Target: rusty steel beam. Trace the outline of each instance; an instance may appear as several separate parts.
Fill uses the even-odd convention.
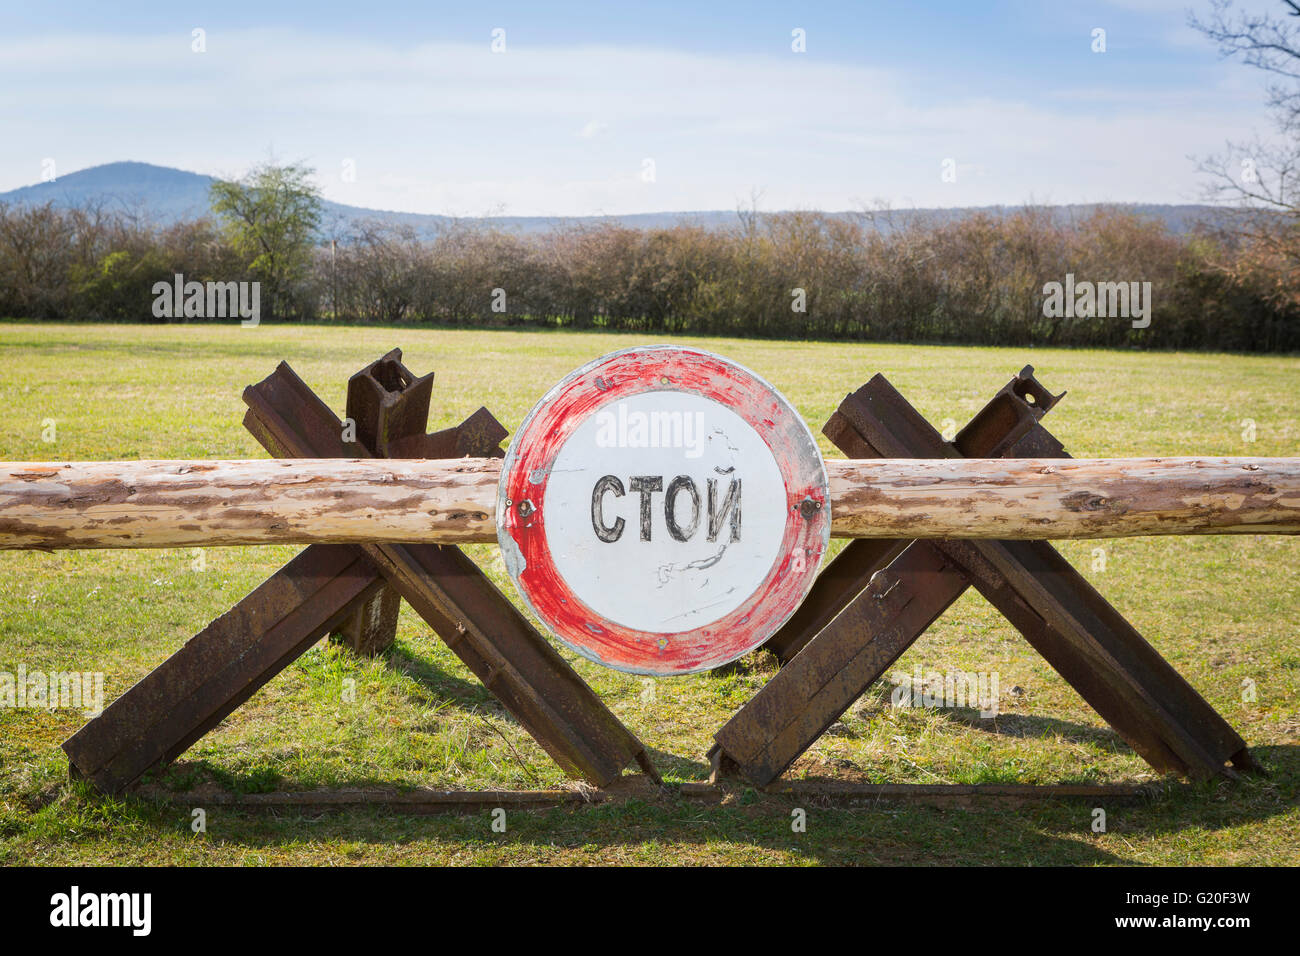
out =
[[[426,434],[434,374],[416,376],[401,362],[401,349],[394,349],[351,376],[347,385],[346,417],[355,424],[357,441],[375,457],[404,457],[392,455],[390,447],[394,442]]]
[[[343,633],[354,650],[374,653],[392,641],[400,599],[363,553],[348,546],[311,546],[210,625],[63,744],[73,771],[107,792],[119,792],[152,768],[172,761],[327,632]],[[349,384],[350,415],[363,442],[344,441],[340,450],[349,456],[364,457],[390,448],[394,440],[413,441],[426,425],[432,375],[417,378],[401,365],[401,350],[394,350],[352,377]],[[462,425],[439,432],[443,443],[476,455],[500,457],[499,441],[505,430],[482,408]],[[269,380],[265,392],[278,407],[288,409],[313,393],[293,374]],[[312,431],[326,422],[320,417],[300,423],[299,440],[343,439],[344,427]],[[245,423],[264,444],[273,443],[273,434],[263,423],[275,416],[268,405],[265,416],[246,418]],[[278,430],[288,430],[282,419]]]
[[[1037,423],[1065,394],[1054,396],[1036,380],[1032,366],[1026,366],[988,402],[956,436],[948,457],[988,458],[1001,457],[1063,457],[1064,449]],[[851,541],[820,573],[808,597],[781,629],[764,645],[783,664],[787,663],[865,588],[873,574],[889,565],[909,545],[907,540],[859,539]],[[851,429],[839,412],[834,413],[823,431],[834,442],[851,441]],[[877,457],[867,443],[853,443],[856,457]],[[945,604],[934,612],[936,617],[949,605]],[[864,389],[872,389],[875,378]]]
[[[823,570],[804,605],[766,645],[784,665],[781,671],[715,735],[716,745],[710,755],[717,769],[738,769],[763,787],[774,782],[969,587],[965,574],[929,543],[882,540],[854,540]],[[1039,383],[1028,365],[985,405],[951,443],[932,448],[936,457],[1065,456],[1063,448],[1038,422],[1060,400]],[[896,407],[903,399],[879,373],[849,399],[862,402],[920,442],[925,433]],[[854,430],[840,407],[823,430],[839,448],[854,457],[880,457],[880,453]],[[816,638],[814,650],[800,654]]]
[[[767,800],[796,801],[802,807],[824,807],[867,808],[879,805],[920,805],[950,807],[1013,807],[1049,801],[1055,803],[1080,801],[1126,804],[1152,800],[1172,789],[1168,785],[1118,784],[1095,785],[1079,784],[1035,785],[1005,784],[866,784],[837,781],[779,781],[759,791]],[[682,797],[693,801],[726,803],[737,798],[737,786],[717,783],[683,783],[680,789]]]
[[[356,603],[365,601],[383,585],[372,563],[352,545],[317,545],[303,551],[229,611],[221,615],[62,744],[75,775],[91,780],[99,790],[115,794],[136,781],[149,769],[170,762],[338,624]]]
[[[1117,731],[1155,768],[1197,778],[1225,772],[1228,760],[1242,769],[1255,766],[1240,737],[1049,544],[1042,542],[915,541],[884,570],[874,568],[861,592],[839,594],[844,607],[813,635],[791,634],[783,645],[790,662],[715,735],[714,768],[737,768],[760,786],[772,783],[970,584],[974,584]],[[852,457],[947,457],[963,451],[945,442],[880,375],[841,404],[825,432]],[[1036,420],[1057,400],[1027,385],[1028,368],[958,436],[959,444],[1034,456],[1069,456]],[[1012,396],[1035,409],[1017,411]],[[823,608],[835,606],[835,598],[823,597]]]
[[[403,364],[401,349],[394,349],[349,378],[347,392],[346,417],[354,424],[356,442],[377,458],[423,458],[502,457],[499,445],[508,432],[482,407],[460,425],[426,435],[434,373],[419,377]],[[355,652],[370,657],[387,649],[395,641],[401,598],[391,586],[384,585],[372,597],[356,606],[334,635]]]
[[[346,415],[356,433],[356,441],[377,457],[413,457],[392,454],[392,448],[397,442],[425,437],[434,375],[416,376],[401,362],[401,349],[394,349],[350,377],[347,390]],[[388,649],[395,640],[401,601],[397,591],[384,584],[367,600],[356,605],[333,636],[362,656],[374,656]]]
[[[509,433],[485,407],[480,407],[459,425],[426,434],[434,372],[418,377],[403,364],[401,349],[395,349],[354,374],[348,382],[346,415],[356,424],[356,441],[374,457],[400,459],[501,458],[505,453],[499,446]],[[300,400],[310,391],[299,381],[285,383],[290,394]]]
[[[609,788],[578,791],[565,789],[452,791],[418,788],[404,792],[386,788],[333,788],[317,790],[243,794],[231,792],[204,793],[203,805],[229,807],[243,812],[296,810],[317,813],[381,809],[403,815],[483,813],[503,807],[507,812],[543,810],[564,807],[577,808],[652,802],[672,810],[704,804],[730,807],[741,795],[738,787],[688,781],[674,789],[650,785],[642,778],[625,778]],[[1173,789],[1167,785],[1119,785],[895,784],[858,784],[835,781],[802,781],[769,787],[760,793],[757,805],[781,812],[792,800],[807,808],[836,807],[869,808],[879,805],[913,805],[987,807],[1020,806],[1036,803],[1091,802],[1105,801],[1107,806],[1153,800]],[[187,809],[197,801],[193,795],[152,789],[140,794]]]
[[[225,807],[247,812],[262,811],[281,812],[289,810],[308,811],[312,813],[379,810],[404,815],[463,814],[494,811],[499,808],[511,812],[606,804],[614,798],[605,790],[573,790],[569,789],[448,791],[423,788],[400,790],[385,788],[335,788],[309,791],[281,791],[262,793],[204,793],[202,805]],[[193,795],[159,792],[147,795],[179,807],[191,807],[198,801]]]
[[[369,657],[377,656],[390,648],[395,640],[398,620],[400,613],[400,595],[389,586],[381,584],[375,594],[351,608],[330,636],[356,654]]]
[[[1255,765],[1241,737],[1051,545],[1042,541],[946,541],[932,542],[1023,635],[1096,711],[1155,769],[1196,779],[1230,772],[1227,763],[1251,769]],[[929,456],[943,448],[942,438],[891,386],[886,390],[893,408],[909,427],[897,430],[862,403],[847,399],[840,409],[853,427],[881,456],[907,452]]]
[[[415,435],[389,442],[387,458],[436,459],[469,457],[474,458],[484,457],[501,458],[505,453],[499,446],[509,432],[484,407],[480,408],[459,425],[428,434]]]
[[[660,778],[643,744],[613,715],[590,688],[483,573],[458,547],[426,544],[367,544],[359,546],[392,587],[408,602],[565,771],[601,787],[616,779],[633,760],[656,782]],[[288,365],[283,362],[267,380],[245,389],[246,424],[276,456],[330,458],[349,454],[338,417],[306,387]],[[478,433],[487,436],[494,432],[487,426]]]
[[[149,769],[172,761],[326,633],[340,634],[352,650],[374,654],[392,642],[401,600],[362,553],[347,546],[315,546],[307,549],[192,639],[63,744],[74,773],[92,781],[102,792],[118,792],[136,781]],[[432,375],[417,380],[400,364],[401,350],[394,350],[353,376],[349,383],[349,414],[366,443],[348,442],[346,454],[360,457],[375,453],[376,435],[392,421],[400,422],[399,437],[425,428]],[[367,383],[379,386],[379,374],[395,387],[375,389],[388,401],[364,402]],[[296,377],[280,382],[300,395],[307,388]],[[393,406],[405,414],[388,414]]]
[[[349,628],[374,641],[385,639],[389,609],[401,593],[566,771],[600,785],[611,783],[635,759],[655,782],[660,779],[644,748],[464,554],[455,548],[395,545],[367,552],[355,546],[313,545],[191,641],[64,744],[74,771],[113,793],[138,780],[147,769],[172,760],[327,632]],[[409,374],[395,350],[350,380],[351,428],[345,426],[284,363],[266,380],[246,390],[246,426],[274,455],[365,458],[402,448],[413,454],[456,453],[498,458],[505,429],[482,407],[461,426],[424,436],[414,432],[427,415],[427,381]]]

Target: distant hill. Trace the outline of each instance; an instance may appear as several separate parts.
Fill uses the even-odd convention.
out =
[[[114,162],[66,174],[53,182],[33,184],[0,194],[0,203],[41,205],[51,201],[60,208],[98,202],[108,206],[139,211],[147,220],[162,226],[209,213],[208,191],[214,177],[140,162]],[[545,231],[562,224],[615,222],[633,228],[659,228],[686,222],[713,229],[736,225],[736,211],[709,211],[654,213],[600,217],[497,217],[460,219],[465,223],[489,225],[524,233]],[[412,226],[422,236],[430,236],[453,221],[453,217],[370,209],[326,201],[324,205],[324,222],[346,229],[349,224],[364,219],[378,219]],[[1124,204],[1125,208],[1161,220],[1174,233],[1186,232],[1199,222],[1222,220],[1223,210],[1206,205]],[[893,222],[913,220],[929,223],[951,222],[980,212],[1003,216],[1019,209],[1014,205],[958,208],[892,210]],[[1054,219],[1062,220],[1089,215],[1096,204],[1051,206]],[[881,219],[879,227],[888,232],[889,223]]]

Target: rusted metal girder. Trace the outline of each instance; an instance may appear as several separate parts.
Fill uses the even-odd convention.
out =
[[[363,553],[348,545],[311,546],[197,635],[63,744],[73,771],[107,792],[121,791],[153,767],[171,762],[326,633],[339,632],[356,651],[374,653],[392,641],[400,598]],[[366,456],[390,450],[398,440],[418,449],[422,439],[454,453],[500,457],[505,430],[482,407],[463,425],[425,436],[432,375],[416,378],[401,363],[401,350],[394,350],[353,376],[349,383],[349,412],[359,440],[343,442],[348,456]],[[273,401],[287,410],[299,396],[312,394],[296,376],[279,378]],[[265,444],[272,438],[257,418],[245,420]]]
[[[74,773],[89,778],[102,790],[115,793],[139,779],[148,769],[173,760],[327,632],[350,630],[360,647],[390,639],[399,594],[362,549],[349,545],[315,545],[307,549],[117,700],[64,744]],[[457,548],[443,548],[413,557],[396,547],[379,558],[390,575],[401,577],[412,604],[450,644],[565,769],[598,784],[608,784],[635,758],[658,780],[643,748]],[[349,427],[339,420],[284,363],[265,381],[246,390],[246,426],[272,454],[370,458],[377,455],[500,457],[505,429],[482,407],[458,427],[424,435],[432,376],[416,377],[403,366],[399,349],[354,375],[349,383]],[[538,677],[532,686],[517,676],[519,668]],[[434,573],[456,579],[439,584],[427,579]],[[554,691],[554,701],[535,699]]]
[[[400,814],[437,814],[478,813],[503,808],[510,812],[654,802],[665,809],[678,810],[694,805],[732,806],[740,795],[740,787],[702,783],[682,783],[677,791],[657,786],[640,776],[621,779],[607,789],[584,789],[447,791],[424,788],[402,791],[383,788],[352,788],[243,794],[226,792],[203,794],[204,805],[236,808],[245,812],[298,810],[316,813],[377,808]],[[883,805],[915,805],[977,807],[1021,806],[1041,802],[1086,802],[1094,807],[1102,800],[1108,806],[1148,801],[1172,790],[1168,785],[981,785],[858,784],[834,781],[818,782],[802,781],[767,789],[752,806],[763,807],[772,812],[783,812],[792,803],[805,808],[836,807],[865,809]],[[144,795],[189,809],[195,801],[193,795],[172,793],[160,789],[147,791]]]
[[[483,573],[458,547],[423,544],[367,544],[358,546],[390,584],[432,628],[565,771],[601,787],[615,780],[633,760],[656,782],[660,779],[643,744],[614,716],[591,689]],[[246,425],[276,457],[346,457],[354,451],[342,438],[343,424],[284,362],[266,380],[245,390]],[[464,436],[429,435],[430,443],[451,441],[458,449],[484,440],[495,432],[479,413]],[[404,439],[404,450],[416,444]]]
[[[355,440],[373,456],[383,458],[437,459],[469,457],[503,457],[500,445],[509,432],[482,406],[461,424],[432,434],[426,434],[434,373],[418,377],[402,363],[402,351],[396,348],[350,377],[347,390],[346,417],[355,430]],[[355,652],[368,656],[382,652],[394,642],[401,600],[397,591],[386,584],[348,615],[336,635]]]
[[[401,349],[396,349],[354,374],[348,381],[346,415],[356,432],[356,441],[377,457],[406,457],[392,454],[391,446],[399,440],[425,438],[434,374],[416,377],[401,362]],[[395,641],[401,598],[393,588],[385,584],[369,599],[357,604],[334,635],[356,653],[372,656],[385,650]]]
[[[952,457],[986,458],[1007,457],[1065,457],[1064,448],[1038,422],[1065,394],[1054,396],[1036,380],[1032,366],[1026,366],[988,402],[954,438]],[[821,572],[809,596],[783,627],[764,646],[785,665],[865,588],[873,575],[899,556],[910,542],[905,540],[859,539],[851,541]],[[823,430],[832,441],[845,437],[847,423],[837,411]],[[935,607],[936,618],[952,601]]]
[[[115,794],[139,779],[148,769],[171,762],[289,664],[337,626],[359,604],[376,595],[383,581],[367,557],[350,545],[316,545],[303,551],[225,614],[215,620],[63,743],[73,775],[91,780],[99,790]]]
[[[1224,766],[1255,767],[1242,739],[1054,549],[1045,542],[915,541],[900,550],[898,543],[855,542],[827,570],[826,588],[814,590],[810,606],[773,638],[772,649],[787,665],[714,736],[717,743],[710,754],[717,774],[736,768],[758,785],[769,786],[862,694],[971,583],[1014,624],[1059,673],[1155,768],[1195,778],[1232,772]],[[948,445],[880,374],[843,402],[824,431],[850,457],[948,457],[966,454],[1049,457],[1070,457],[1037,420],[1057,401],[1025,369]]]
[[[832,724],[968,587],[965,577],[927,543],[884,539],[852,540],[819,576],[807,600],[765,647],[777,656],[784,669],[715,735],[716,745],[710,753],[716,773],[737,767],[761,785],[769,785]],[[1065,456],[1063,448],[1038,422],[1060,400],[1038,382],[1030,365],[1025,367],[958,433],[952,447],[946,444],[941,457]],[[925,431],[890,405],[896,393],[879,373],[843,404],[855,399],[875,408],[919,444],[925,441]],[[841,405],[822,430],[838,446],[854,437]],[[877,453],[860,439],[852,447],[866,457]],[[800,659],[797,655],[820,636],[816,650]]]

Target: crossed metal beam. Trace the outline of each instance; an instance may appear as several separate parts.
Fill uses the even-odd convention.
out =
[[[1157,770],[1200,778],[1258,768],[1240,736],[1049,543],[1041,541],[865,540],[853,540],[822,573],[801,608],[766,645],[784,663],[780,671],[716,733],[711,755],[715,778],[737,770],[760,787],[772,784],[970,586],[974,586],[1135,750]],[[949,444],[880,374],[845,399],[823,431],[849,458],[1070,457],[1039,421],[1062,396],[1051,396],[1026,366]]]
[[[713,776],[738,771],[760,786],[772,784],[970,585],[982,593],[1137,752],[1158,770],[1197,778],[1257,768],[1242,738],[1046,541],[891,541],[865,539],[852,541],[821,574],[805,603],[767,645],[784,666],[714,737]],[[405,599],[566,772],[605,787],[633,760],[659,783],[646,749],[466,555],[457,547],[414,543],[310,546],[191,640],[63,744],[75,771],[108,792],[121,791],[150,769],[172,761],[326,633],[338,633],[357,651],[372,654],[392,643],[400,600]],[[349,379],[347,417],[355,435],[286,364],[244,393],[247,428],[277,457],[498,457],[506,430],[483,408],[455,428],[425,435],[433,375],[415,377],[394,350]],[[1039,421],[1058,402],[1025,367],[949,444],[879,375],[844,400],[823,431],[849,457],[1070,457]]]
[[[404,598],[566,772],[601,787],[613,782],[633,760],[657,783],[660,778],[643,745],[459,547],[421,544],[311,545],[181,648],[62,744],[74,771],[108,793],[123,790],[150,769],[172,761],[280,671],[328,633],[339,632],[355,649],[372,653],[392,642],[400,599]],[[506,430],[482,407],[459,427],[425,435],[433,375],[417,377],[401,363],[401,350],[394,350],[349,379],[347,427],[284,362],[266,380],[245,389],[245,426],[276,457],[498,457]]]

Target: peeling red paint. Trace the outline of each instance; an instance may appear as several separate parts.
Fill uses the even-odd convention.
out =
[[[509,536],[524,561],[524,571],[513,575],[525,600],[560,639],[581,654],[618,670],[660,675],[681,674],[718,667],[756,648],[794,612],[811,586],[828,541],[830,516],[825,470],[814,441],[799,415],[787,414],[771,386],[739,366],[705,351],[659,346],[613,353],[573,374],[543,398],[514,439],[503,471],[499,506],[499,537]],[[774,455],[785,484],[786,522],[779,555],[758,588],[729,615],[704,627],[669,633],[635,630],[604,619],[579,598],[561,576],[548,549],[544,514],[539,510],[521,518],[515,505],[526,499],[541,502],[558,452],[580,424],[604,405],[655,390],[689,391],[721,403],[742,418],[761,436]],[[804,518],[798,506],[807,497],[822,505],[811,518]],[[794,554],[804,554],[805,571],[792,572]]]

